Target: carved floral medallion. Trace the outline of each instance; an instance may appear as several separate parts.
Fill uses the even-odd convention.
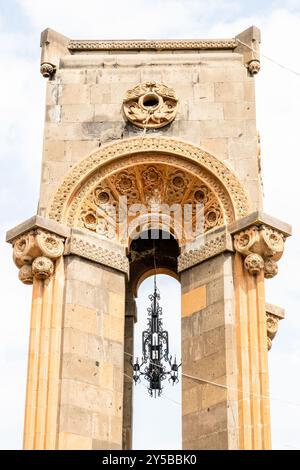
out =
[[[177,110],[178,102],[175,91],[171,88],[153,81],[137,85],[132,89],[127,91],[123,101],[123,110],[126,117],[131,123],[140,128],[160,128],[170,123],[175,118]]]

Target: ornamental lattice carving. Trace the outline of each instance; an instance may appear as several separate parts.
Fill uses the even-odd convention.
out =
[[[63,255],[64,249],[64,239],[52,233],[42,229],[36,229],[23,234],[14,240],[13,245],[13,258],[15,263],[19,269],[19,279],[25,284],[32,284],[34,276],[37,279],[45,279],[51,276],[54,271],[54,263],[53,261]]]
[[[181,272],[189,268],[223,252],[229,249],[228,236],[225,232],[224,234],[218,235],[207,241],[203,239],[203,245],[198,248],[193,249],[189,249],[183,252],[178,258],[178,272]]]
[[[69,40],[68,49],[72,51],[77,50],[153,50],[170,50],[175,49],[184,50],[193,49],[197,50],[216,49],[234,49],[239,44],[235,38],[228,39],[204,40],[195,40],[105,40]]]
[[[124,140],[111,144],[92,154],[74,167],[66,177],[52,198],[47,213],[47,217],[63,224],[68,219],[68,226],[73,226],[75,214],[78,207],[95,183],[106,177],[111,172],[125,167],[123,158],[127,158],[127,166],[133,166],[142,161],[151,162],[159,162],[180,167],[187,171],[197,174],[204,183],[211,188],[219,200],[228,220],[238,219],[248,214],[251,210],[249,200],[245,191],[238,179],[223,163],[213,156],[190,144],[165,137],[139,137]],[[195,198],[205,199],[201,184],[195,191]],[[111,193],[102,189],[102,198],[107,199]],[[92,215],[88,219],[92,225],[94,220]],[[213,221],[215,216],[211,215]],[[68,204],[72,200],[71,206]]]
[[[283,255],[285,238],[281,232],[265,225],[253,226],[234,235],[234,248],[245,257],[244,262],[244,266],[251,274],[256,275],[263,269],[265,278],[272,278],[277,274],[278,270],[277,262]]]
[[[75,254],[82,257],[105,265],[111,267],[128,274],[129,268],[129,263],[128,258],[124,255],[120,253],[101,245],[101,239],[97,241],[93,242],[88,241],[81,237],[76,235],[77,236],[72,236],[69,242],[68,251],[69,254]]]
[[[203,181],[197,176],[185,168],[181,169],[173,165],[154,162],[144,163],[149,161],[149,157],[138,160],[133,168],[127,159],[123,161],[124,169],[115,170],[114,164],[106,173],[100,172],[84,185],[74,199],[69,209],[67,221],[69,226],[82,228],[94,232],[108,239],[121,239],[121,230],[118,226],[120,211],[127,210],[127,223],[129,227],[140,214],[140,206],[143,205],[144,215],[148,214],[152,216],[156,211],[163,216],[170,214],[170,232],[176,232],[175,225],[178,221],[173,212],[181,208],[181,218],[184,214],[184,204],[190,204],[191,210],[191,228],[194,232],[196,225],[196,207],[203,207],[204,232],[234,220],[233,209],[229,199],[220,186],[213,185],[209,178]],[[183,232],[180,242],[185,241]]]
[[[166,86],[166,85],[152,81],[136,85],[133,89],[127,91],[123,101],[123,110],[126,117],[131,123],[140,128],[160,128],[172,122],[176,115],[178,104],[178,100],[173,89]]]

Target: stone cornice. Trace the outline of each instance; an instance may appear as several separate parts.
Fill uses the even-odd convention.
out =
[[[55,221],[36,215],[28,219],[15,227],[6,232],[6,243],[13,243],[15,239],[19,237],[29,231],[37,229],[43,229],[64,238],[70,237],[70,229],[64,225],[60,224]]]
[[[233,49],[237,47],[239,42],[234,38],[227,39],[210,39],[184,40],[180,39],[162,40],[81,40],[70,40],[67,47],[71,51],[87,51],[92,50],[97,51],[118,50],[120,51],[133,50],[200,50]]]

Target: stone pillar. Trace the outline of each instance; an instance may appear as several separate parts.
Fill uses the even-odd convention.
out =
[[[125,312],[125,331],[124,354],[124,381],[123,404],[123,449],[128,450],[132,449],[132,429],[133,407],[133,391],[132,368],[131,362],[133,358],[134,348],[134,324],[137,318],[137,313],[136,302],[130,284],[128,284],[126,289]]]
[[[277,263],[283,254],[285,238],[290,234],[290,228],[272,218],[265,217],[254,219],[250,217],[237,223],[237,227],[232,231],[234,235],[234,245],[236,252],[234,259],[234,275],[236,306],[237,367],[239,371],[238,378],[239,437],[241,449],[271,449],[271,436],[268,369],[268,349],[270,349],[269,327],[270,319],[266,307],[264,278],[270,279],[276,275],[278,271]]]
[[[199,378],[209,382],[216,382],[222,385],[235,385],[236,375],[235,352],[235,336],[233,312],[234,308],[234,294],[232,278],[232,257],[230,253],[222,253],[218,255],[184,271],[181,276],[182,292],[182,376],[183,397],[182,414],[183,449],[238,449],[238,444],[236,428],[234,423],[237,418],[237,405],[234,394],[225,388],[217,387],[211,384],[190,378],[191,377]]]
[[[256,212],[222,229],[205,236],[202,243],[196,247],[183,251],[179,258],[179,268],[182,284],[182,343],[183,385],[183,448],[188,449],[271,449],[268,371],[268,350],[277,330],[279,318],[283,317],[281,310],[265,304],[264,278],[271,279],[278,271],[277,261],[282,257],[285,238],[291,234],[291,227],[262,213]]]
[[[79,230],[70,230],[37,216],[8,234],[8,239],[14,246],[14,259],[19,269],[19,278],[27,284],[33,283],[33,292],[28,369],[28,377],[24,434],[24,449],[122,449],[123,391],[124,353],[125,285],[128,262],[120,246]]]

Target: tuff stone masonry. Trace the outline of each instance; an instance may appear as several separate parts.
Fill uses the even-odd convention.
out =
[[[7,241],[13,245],[13,257],[22,283],[33,285],[24,434],[24,449],[130,449],[132,445],[132,389],[130,356],[133,352],[133,329],[137,316],[135,298],[137,286],[153,272],[153,266],[133,264],[131,242],[138,233],[155,227],[172,234],[178,245],[177,267],[163,263],[158,270],[176,277],[182,286],[182,440],[184,449],[267,449],[271,448],[268,372],[268,352],[285,311],[265,302],[264,283],[278,273],[278,262],[283,254],[286,239],[291,233],[290,226],[263,213],[260,165],[260,138],[256,127],[254,78],[260,68],[259,48],[260,32],[255,26],[233,38],[212,40],[72,40],[50,29],[41,34],[41,73],[47,80],[45,125],[39,205],[36,215],[7,233]],[[197,204],[202,206],[203,232],[190,240],[182,220],[167,212],[166,205],[180,211],[187,203],[192,207],[191,222],[195,227]],[[144,208],[144,212],[132,210],[133,205]]]

